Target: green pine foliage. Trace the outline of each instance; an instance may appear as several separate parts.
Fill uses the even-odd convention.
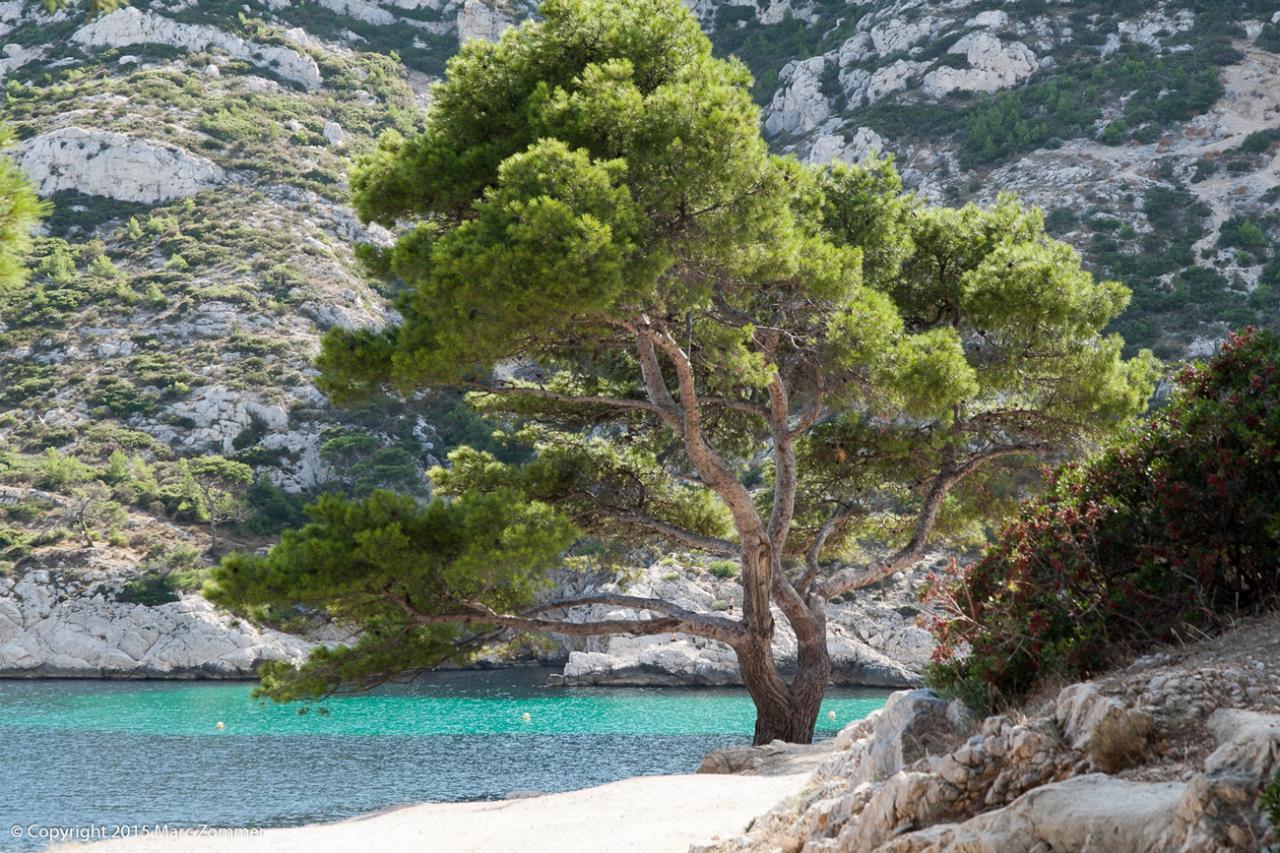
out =
[[[993,208],[931,209],[904,192],[891,163],[816,168],[768,153],[744,65],[715,57],[692,15],[676,0],[546,0],[537,19],[508,30],[497,43],[469,42],[449,64],[421,134],[387,133],[351,174],[355,205],[362,218],[401,230],[390,252],[364,252],[371,266],[391,276],[402,323],[385,331],[330,332],[319,360],[324,388],[349,404],[393,388],[408,395],[428,387],[467,391],[475,410],[515,431],[494,443],[531,449],[532,458],[463,446],[430,475],[437,499],[424,505],[380,490],[356,501],[327,496],[313,510],[313,521],[264,557],[232,557],[217,571],[211,593],[223,603],[272,616],[312,607],[363,628],[365,639],[349,648],[319,652],[298,671],[273,667],[262,686],[277,699],[320,695],[345,683],[372,684],[467,652],[498,628],[542,629],[524,610],[565,548],[578,538],[619,548],[674,541],[722,558],[749,544],[739,563],[746,594],[761,595],[757,545],[776,554],[781,573],[814,548],[829,570],[876,547],[909,548],[933,535],[971,538],[1008,505],[1012,481],[1039,454],[1079,446],[1145,406],[1159,368],[1149,353],[1125,359],[1120,339],[1101,332],[1128,302],[1128,290],[1082,271],[1078,254],[1045,234],[1042,215],[1005,196]],[[335,459],[349,458],[360,439],[348,436],[329,448]],[[716,631],[758,630],[723,615]],[[836,507],[843,508],[820,542],[815,538]]]
[[[32,247],[32,228],[39,219],[48,213],[48,205],[40,200],[23,173],[8,158],[0,157],[0,297],[15,292],[25,284],[29,276],[27,257]],[[0,126],[0,150],[8,147],[14,143],[13,133],[7,126]]]

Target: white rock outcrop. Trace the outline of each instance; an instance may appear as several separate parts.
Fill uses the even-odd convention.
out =
[[[927,38],[935,29],[937,23],[933,17],[925,17],[913,22],[908,22],[896,17],[893,17],[872,27],[869,33],[871,44],[878,55],[885,56],[907,50]]]
[[[959,825],[941,825],[913,835],[914,850],[937,844],[932,849],[963,850],[978,849],[995,853],[1011,853],[1034,850],[1101,850],[1149,853],[1178,849],[1173,829],[1176,811],[1185,786],[1179,783],[1149,784],[1124,780],[1102,774],[1090,774],[1036,788],[1003,809],[984,814]]]
[[[459,43],[474,39],[481,39],[487,41],[496,41],[511,24],[510,20],[499,12],[494,6],[481,0],[465,0],[457,14],[457,32]]]
[[[1039,64],[1033,51],[1021,42],[1005,43],[989,32],[979,31],[963,37],[949,49],[948,53],[965,55],[969,67],[962,69],[947,67],[936,68],[923,77],[922,90],[926,96],[936,98],[960,91],[968,92],[991,93],[1013,86],[1029,77],[1038,70]]]
[[[47,195],[62,190],[70,190],[127,201],[152,204],[192,195],[222,184],[225,179],[224,171],[210,160],[168,143],[134,137],[119,133],[75,127],[65,127],[32,137],[18,146],[15,160],[41,194]]]
[[[1056,700],[1055,715],[1064,739],[1071,747],[1088,754],[1093,766],[1104,772],[1114,772],[1122,769],[1145,754],[1152,718],[1144,711],[1129,707],[1114,697],[1104,695],[1094,684],[1086,682],[1072,685],[1061,690]]]
[[[319,0],[319,5],[338,14],[366,23],[384,26],[395,24],[398,20],[395,15],[377,3],[366,2],[366,0]]]
[[[288,414],[282,406],[264,403],[251,394],[234,390],[222,385],[208,385],[196,389],[184,399],[172,405],[169,410],[175,418],[189,419],[191,426],[183,430],[178,440],[183,446],[195,449],[208,449],[227,454],[234,452],[234,439],[256,422],[267,432],[278,433],[288,429]]]
[[[1280,620],[1274,614],[1245,623],[1226,637],[1152,655],[1097,681],[1068,685],[1051,701],[978,721],[957,701],[949,704],[925,689],[891,695],[884,708],[841,730],[804,789],[752,823],[748,834],[693,848],[693,853],[847,853],[1025,853],[1029,851],[1181,851],[1185,853],[1268,850],[1280,841],[1280,827],[1271,826],[1258,797],[1280,769]],[[801,765],[808,754],[779,746],[719,751],[706,759],[703,772],[763,772]],[[1124,777],[1098,771],[1097,749],[1122,743]]]
[[[261,662],[272,660],[302,661],[313,645],[297,637],[254,626],[222,612],[198,595],[186,595],[177,601],[151,606],[117,600],[120,578],[95,572],[72,581],[60,581],[41,569],[16,579],[0,578],[0,677],[250,677]]]
[[[850,138],[838,133],[820,135],[815,140],[806,158],[809,163],[824,164],[839,160],[851,164],[858,163],[885,150],[884,140],[873,130],[863,127],[858,127]]]
[[[0,53],[0,80],[9,73],[29,63],[43,58],[45,53],[44,49],[40,47],[30,47],[12,43],[5,45]]]
[[[322,134],[331,147],[340,148],[345,145],[346,134],[340,123],[331,120],[325,123],[322,130]]]
[[[770,105],[765,125],[767,132],[771,134],[799,134],[806,133],[818,127],[831,116],[831,106],[823,91],[822,78],[827,62],[823,57],[814,57],[807,60],[790,62],[782,70],[779,77],[781,84]]]
[[[890,94],[905,90],[926,66],[924,63],[900,59],[890,65],[879,68],[871,75],[861,92],[853,93],[864,97],[868,103],[875,103]]]
[[[72,34],[72,41],[89,48],[124,47],[141,44],[162,44],[191,51],[221,50],[230,56],[270,70],[308,89],[320,88],[323,81],[318,65],[311,56],[283,46],[259,44],[207,25],[181,23],[157,14],[142,11],[130,5],[97,18]]]

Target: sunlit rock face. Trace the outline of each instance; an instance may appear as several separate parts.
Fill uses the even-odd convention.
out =
[[[120,200],[152,204],[185,197],[219,186],[226,178],[223,169],[206,158],[170,144],[111,132],[75,127],[67,127],[35,136],[21,145],[17,153],[17,161],[43,195],[68,190]]]

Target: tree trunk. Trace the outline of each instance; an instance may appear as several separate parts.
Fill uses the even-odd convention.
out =
[[[829,658],[824,644],[819,655],[802,655],[798,661],[799,670],[793,683],[789,686],[780,675],[769,646],[753,640],[736,649],[744,683],[756,706],[757,713],[753,745],[765,745],[775,740],[803,744],[810,744],[829,675]]]
[[[804,744],[812,743],[813,732],[830,675],[830,658],[826,643],[825,600],[815,596],[807,605],[798,603],[783,608],[798,640],[797,672],[790,685],[782,678],[772,652],[774,621],[770,610],[773,573],[783,571],[770,546],[760,542],[748,542],[743,549],[744,623],[749,637],[734,647],[744,683],[756,706],[757,714],[753,745],[764,745],[776,740]]]
[[[825,621],[825,601],[816,599],[808,605],[809,619],[791,621],[797,635],[798,647],[797,671],[791,685],[791,691],[795,705],[804,713],[802,718],[809,734],[805,740],[796,742],[809,743],[812,738],[812,734],[830,678],[831,668]]]

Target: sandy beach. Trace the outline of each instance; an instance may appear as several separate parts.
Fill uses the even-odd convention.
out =
[[[809,773],[782,776],[684,775],[636,777],[588,789],[513,800],[463,803],[430,803],[387,810],[335,823],[264,830],[252,836],[242,831],[230,836],[182,837],[162,835],[54,847],[54,851],[91,851],[97,853],[325,853],[414,851],[418,853],[492,853],[498,851],[541,853],[684,853],[690,845],[742,832],[750,821],[803,788]]]

